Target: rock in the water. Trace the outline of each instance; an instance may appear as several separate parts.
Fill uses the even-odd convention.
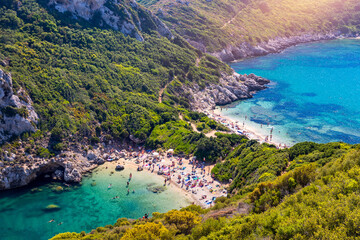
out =
[[[147,190],[152,192],[155,193],[160,193],[165,191],[166,189],[166,187],[164,186],[149,186],[148,185]]]
[[[39,188],[34,188],[29,191],[32,193],[40,192],[43,190]]]
[[[73,167],[72,163],[68,163],[66,166],[66,168],[64,174],[64,180],[67,182],[73,182],[80,183],[82,179],[82,176],[78,169],[74,168]]]
[[[57,211],[61,209],[60,206],[54,204],[50,204],[47,206],[42,210],[49,212],[53,211]]]
[[[58,186],[54,188],[53,191],[57,193],[59,193],[63,192],[64,188],[62,186]]]
[[[124,170],[124,166],[122,165],[117,165],[115,169],[116,171],[120,171]]]

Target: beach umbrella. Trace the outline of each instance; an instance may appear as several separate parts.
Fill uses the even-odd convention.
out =
[[[155,156],[159,156],[159,153],[155,152],[152,154]]]

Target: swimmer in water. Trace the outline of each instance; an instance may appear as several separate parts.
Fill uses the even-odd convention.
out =
[[[64,223],[62,222],[61,222],[57,225],[62,225]]]
[[[109,190],[112,186],[112,184],[109,184],[108,188]]]
[[[50,223],[55,221],[56,220],[52,219],[48,222]]]
[[[135,193],[135,190],[133,190],[132,193]]]

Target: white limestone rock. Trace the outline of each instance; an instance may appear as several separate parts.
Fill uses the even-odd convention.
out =
[[[31,98],[27,95],[24,89],[20,88],[15,94],[13,90],[12,78],[10,73],[6,73],[0,69],[0,144],[4,142],[10,138],[15,135],[19,135],[25,132],[34,132],[36,129],[36,125],[38,121],[38,116],[33,107]],[[22,115],[19,114],[18,109],[26,114]]]

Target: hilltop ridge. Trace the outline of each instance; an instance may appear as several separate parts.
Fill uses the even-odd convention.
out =
[[[202,0],[169,2],[168,0],[151,1],[145,0],[138,0],[143,4],[151,9],[174,31],[180,34],[192,45],[203,52],[207,52],[227,62],[237,60],[248,57],[257,56],[280,51],[286,47],[300,43],[330,39],[343,35],[353,36],[359,33],[360,27],[358,20],[359,3],[355,0],[342,1],[338,0],[321,0],[317,1],[309,0],[302,1],[284,0],[270,0],[266,1],[260,0],[246,0],[242,1],[230,0]]]

